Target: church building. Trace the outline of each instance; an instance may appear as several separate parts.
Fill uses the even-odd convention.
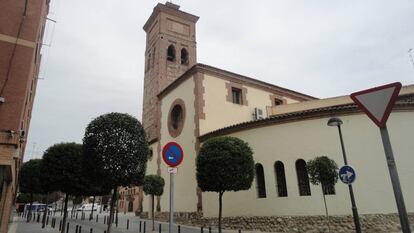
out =
[[[183,147],[185,157],[175,176],[175,213],[197,213],[207,217],[218,217],[218,193],[203,192],[197,187],[196,174],[196,158],[201,145],[209,138],[220,136],[233,136],[245,141],[252,147],[255,164],[255,180],[250,190],[235,192],[226,192],[223,197],[223,217],[308,216],[320,216],[325,214],[321,187],[310,184],[306,169],[306,162],[318,156],[327,156],[336,161],[339,167],[343,165],[342,153],[337,129],[326,124],[331,117],[338,117],[343,121],[342,130],[349,163],[357,172],[357,179],[353,186],[358,209],[361,215],[398,213],[378,128],[357,107],[348,96],[321,99],[249,77],[208,65],[197,63],[196,23],[199,17],[180,10],[178,5],[169,2],[156,5],[144,28],[146,35],[143,117],[143,124],[149,138],[151,151],[146,173],[162,175],[166,182],[164,194],[156,199],[156,211],[169,212],[169,176],[166,165],[162,160],[162,147],[173,140]],[[414,145],[411,141],[414,137],[414,85],[403,87],[388,122],[389,130],[407,210],[414,212],[414,183],[411,179],[414,173],[413,158]],[[329,214],[340,216],[352,216],[348,186],[338,182],[333,188],[326,191]],[[150,197],[141,193],[142,210],[151,212]]]

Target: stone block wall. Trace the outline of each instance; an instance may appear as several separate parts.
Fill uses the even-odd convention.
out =
[[[329,232],[326,216],[268,216],[246,217],[241,216],[239,217],[229,217],[223,218],[222,225],[224,229],[229,229],[247,231],[277,232],[279,233],[286,232],[315,233],[320,233]],[[360,220],[362,227],[362,232],[367,233],[388,233],[401,232],[398,214],[369,214],[360,216]],[[175,213],[174,220],[177,223],[199,227],[203,226],[216,228],[217,224],[217,218],[204,218],[201,213],[190,212],[192,213]],[[355,233],[352,214],[342,216],[329,216],[329,220],[330,232],[341,233]],[[160,221],[168,221],[168,212],[155,212],[155,218]],[[411,224],[411,229],[414,229],[414,213],[409,213],[409,220]],[[141,218],[148,218],[148,212],[141,213]]]

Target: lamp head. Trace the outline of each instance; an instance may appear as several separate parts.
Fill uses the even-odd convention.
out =
[[[336,117],[333,117],[329,119],[327,123],[328,126],[339,126],[344,123],[342,121],[341,119]]]

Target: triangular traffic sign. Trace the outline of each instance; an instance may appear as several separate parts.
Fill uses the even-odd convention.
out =
[[[382,128],[384,127],[389,116],[395,103],[402,85],[398,82],[393,83],[369,89],[361,91],[351,94],[351,98],[363,112],[365,112],[370,119],[379,127]]]

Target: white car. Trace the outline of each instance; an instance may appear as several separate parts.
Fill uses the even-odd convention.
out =
[[[92,211],[92,204],[84,204],[78,208],[77,207],[77,211]],[[97,211],[100,207],[100,205],[98,204],[94,204],[93,209],[95,211]]]

